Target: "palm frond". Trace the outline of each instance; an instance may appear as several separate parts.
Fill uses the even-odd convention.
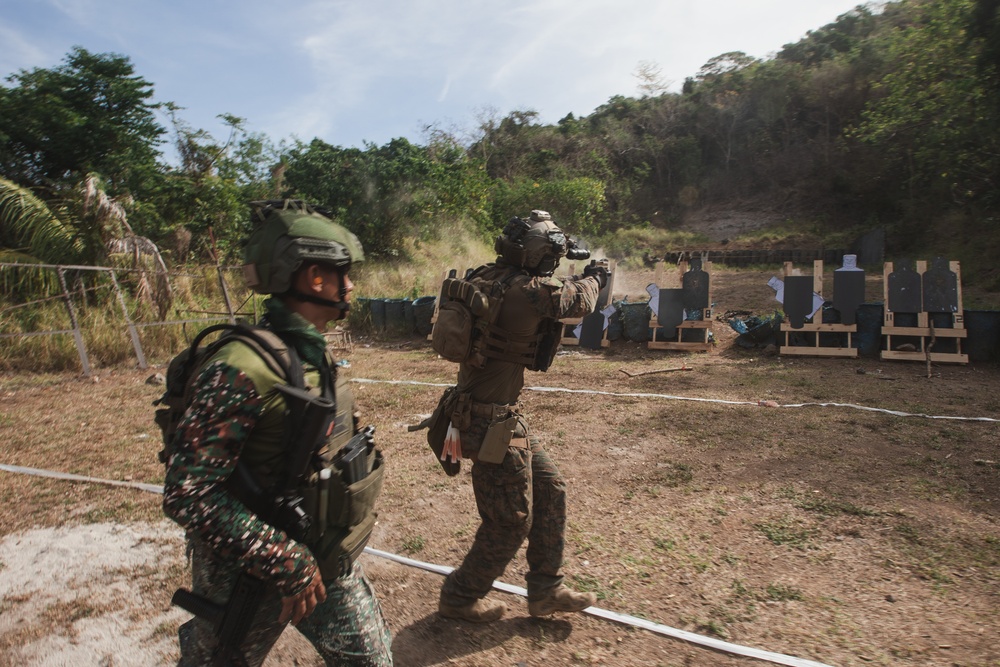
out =
[[[104,190],[103,185],[95,174],[89,174],[80,184],[80,192],[84,218],[91,215],[96,220],[104,238],[116,238],[135,234],[127,221],[127,214],[122,202],[108,196]]]
[[[17,248],[29,255],[50,263],[71,263],[77,261],[83,251],[83,246],[73,226],[58,213],[65,212],[60,209],[54,210],[28,190],[6,179],[0,178],[0,224],[2,244],[9,248]]]
[[[33,264],[44,264],[44,261],[30,254],[18,249],[0,248],[0,263]]]
[[[46,295],[54,293],[60,290],[58,276],[54,269],[37,266],[46,263],[38,258],[18,250],[0,248],[0,263],[20,265],[13,267],[4,266],[0,268],[0,293],[9,298],[0,300],[12,303],[24,302],[26,295]]]
[[[109,253],[114,254],[133,254],[148,255],[159,257],[160,253],[158,248],[154,242],[145,237],[131,235],[120,238],[112,238],[107,242],[106,247]]]

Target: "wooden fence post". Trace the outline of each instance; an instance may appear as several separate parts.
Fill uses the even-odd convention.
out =
[[[229,319],[231,324],[235,324],[236,321],[229,294],[227,284],[224,277],[223,270],[220,264],[217,261],[216,265],[218,276],[220,286],[224,300]]]
[[[84,375],[89,378],[92,373],[84,342],[72,303],[66,282],[63,268],[59,267],[57,270],[58,277],[63,291],[65,304],[72,324],[74,337],[83,368]]]
[[[146,370],[148,366],[136,328],[128,313],[127,306],[115,274],[114,269],[106,269],[111,279],[126,322],[128,327],[132,343],[141,369]]]

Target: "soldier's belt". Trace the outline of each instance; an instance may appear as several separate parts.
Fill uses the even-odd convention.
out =
[[[483,417],[492,420],[505,416],[509,413],[516,412],[516,405],[510,405],[487,403],[472,402],[470,411],[472,416],[477,417]]]
[[[529,449],[529,442],[527,437],[522,437],[518,438],[512,438],[509,444],[510,447],[525,449]]]

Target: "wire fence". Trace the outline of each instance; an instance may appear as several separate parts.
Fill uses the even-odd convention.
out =
[[[256,320],[258,303],[251,291],[245,287],[239,267],[218,266],[196,271],[187,270],[164,273],[141,268],[11,263],[0,263],[0,282],[8,293],[0,297],[0,340],[22,340],[35,337],[72,336],[84,376],[92,376],[93,369],[86,341],[88,332],[79,315],[99,300],[115,305],[109,310],[118,314],[112,325],[126,331],[139,367],[145,369],[149,367],[140,332],[149,328],[203,324],[246,318]],[[32,317],[17,317],[24,308],[39,308],[59,300],[63,305],[62,326],[37,325]],[[26,272],[41,272],[40,277],[24,289],[15,286],[28,284]],[[46,294],[38,294],[39,286],[51,285]],[[150,288],[153,283],[162,285],[162,289]],[[204,303],[222,305],[205,307]]]

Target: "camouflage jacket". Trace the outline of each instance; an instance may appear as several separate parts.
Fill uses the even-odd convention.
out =
[[[317,571],[317,564],[309,549],[263,521],[229,493],[225,485],[252,434],[284,428],[284,402],[276,399],[277,392],[269,388],[260,391],[252,378],[261,376],[254,367],[257,355],[235,354],[242,343],[236,342],[225,346],[207,363],[195,381],[193,399],[178,428],[175,451],[168,463],[164,487],[164,510],[166,515],[184,527],[190,537],[205,542],[221,560],[236,563],[253,575],[274,583],[284,596],[294,595],[304,589]],[[319,375],[308,359],[316,359],[317,350],[302,347],[315,347],[322,336],[312,327],[312,335],[292,339],[303,360],[307,381]]]

